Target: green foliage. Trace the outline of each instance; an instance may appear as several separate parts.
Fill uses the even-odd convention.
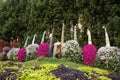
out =
[[[98,79],[103,80],[112,80],[104,75],[107,75],[110,73],[106,70],[104,70],[97,68],[95,68],[87,66],[85,67],[79,67],[78,70],[85,72],[85,75],[90,79],[100,80]]]
[[[68,52],[70,53],[66,53],[65,56],[67,58],[71,61],[77,63],[82,63],[83,59],[82,54],[78,52],[77,52],[73,54],[73,52]],[[71,53],[72,53],[72,54],[71,55]]]
[[[81,47],[87,43],[87,39],[86,30],[88,27],[91,31],[93,43],[99,47],[100,47],[104,45],[104,31],[102,28],[103,25],[107,25],[108,31],[110,37],[111,45],[115,45],[120,47],[120,37],[119,33],[120,29],[119,24],[120,26],[120,11],[119,6],[120,8],[120,2],[117,0],[114,1],[112,0],[67,0],[63,1],[59,0],[1,0],[0,3],[0,34],[2,38],[9,41],[11,37],[17,38],[15,37],[20,36],[22,39],[21,43],[24,43],[22,42],[29,34],[29,36],[33,36],[34,33],[38,34],[37,41],[35,42],[40,43],[40,39],[42,35],[43,31],[47,30],[51,30],[51,28],[54,28],[55,30],[53,42],[56,42],[58,39],[60,42],[61,32],[62,20],[64,20],[66,25],[65,30],[65,41],[69,40],[70,38],[69,34],[70,32],[70,21],[73,21],[73,25],[77,24],[78,19],[79,18],[77,17],[81,15],[82,23],[84,27],[84,32],[82,33],[82,37],[77,37]]]
[[[63,65],[67,66],[71,68],[75,68],[73,69],[80,67],[81,66],[85,66],[83,64],[79,64],[72,62],[69,60],[65,58],[61,58],[57,59],[59,58],[46,57],[41,57],[36,60],[27,61],[23,63],[24,65],[28,66],[32,66],[33,65],[38,66],[40,64],[44,64],[48,63],[53,64],[65,64]],[[32,63],[34,64],[31,64]]]
[[[44,62],[46,63],[40,63],[37,65],[31,64],[31,66],[29,65],[24,65],[24,63],[11,62],[7,61],[5,62],[0,62],[1,66],[0,64],[0,79],[3,78],[6,80],[8,79],[9,80],[9,79],[16,80],[39,80],[37,79],[44,80],[59,80],[61,79],[54,77],[56,76],[52,74],[51,71],[54,70],[58,69],[58,65],[59,67],[60,63],[50,63]],[[106,76],[110,75],[109,74],[109,71],[97,68],[86,66],[80,66],[79,64],[79,67],[77,64],[73,64],[69,62],[69,65],[70,63],[73,67],[73,65],[78,66],[78,68],[77,70],[80,70],[80,72],[84,72],[84,75],[87,76],[88,79],[93,80],[112,80]],[[46,60],[52,60],[47,58],[42,57],[41,60],[39,59],[40,61],[37,62],[43,61]],[[73,69],[69,68],[71,66],[68,67],[70,71],[71,70]],[[65,59],[61,59],[63,60],[62,62],[64,61],[65,63]],[[59,59],[55,59],[53,60],[57,60]],[[32,61],[29,62],[33,63]]]
[[[50,72],[50,71],[55,69],[59,66],[58,65],[52,64],[42,64],[44,65],[34,67],[32,66],[25,69],[24,68],[19,71],[22,72],[22,76],[21,74],[20,77],[19,76],[18,80],[40,80],[38,79],[43,80],[59,80],[59,78],[57,78],[51,73]],[[47,66],[47,67],[46,68],[46,66]]]
[[[35,53],[30,53],[26,56],[25,61],[27,61],[37,59],[37,54]]]

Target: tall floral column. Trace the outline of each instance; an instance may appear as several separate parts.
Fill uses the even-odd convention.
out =
[[[83,58],[83,63],[87,65],[92,66],[94,65],[94,62],[96,58],[96,54],[97,50],[95,45],[92,44],[91,38],[91,34],[89,30],[87,29],[88,40],[88,44],[84,46],[82,50]]]
[[[32,41],[32,44],[28,45],[26,48],[26,60],[31,60],[37,58],[38,46],[40,45],[36,44],[35,43],[35,37],[38,35],[35,34]]]
[[[37,57],[45,56],[44,57],[48,56],[49,52],[49,43],[45,42],[44,41],[45,36],[46,32],[45,30],[44,33],[43,33],[41,42],[38,47],[38,50]]]
[[[104,25],[103,28],[105,32],[105,39],[106,45],[98,49],[96,61],[95,65],[96,67],[100,67],[101,65],[101,68],[110,69],[115,71],[116,69],[117,71],[117,66],[119,65],[120,61],[120,53],[119,55],[120,52],[118,48],[114,46],[112,46],[111,47],[109,38],[106,27]]]
[[[22,47],[18,52],[18,61],[21,62],[25,61],[26,53],[26,48],[28,41],[29,37],[30,38],[29,35],[26,39],[23,49]]]

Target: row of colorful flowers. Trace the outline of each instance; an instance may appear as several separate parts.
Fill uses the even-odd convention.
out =
[[[105,66],[100,68],[106,68],[117,71],[118,70],[120,66],[119,67],[120,58],[119,49],[115,47],[101,47],[97,52],[97,50],[96,46],[92,44],[88,44],[83,47],[82,50],[79,46],[79,43],[75,40],[70,40],[66,42],[65,42],[62,47],[62,50],[63,56],[69,57],[72,60],[76,62],[83,62],[85,64],[90,66],[94,66],[95,63],[95,66],[99,67],[101,66]],[[32,59],[36,59],[37,57],[44,56],[48,56],[49,52],[49,44],[47,43],[41,43],[40,45],[34,44],[29,45],[25,48],[18,49],[18,47],[14,52],[10,53],[7,53],[8,58],[15,58],[13,57],[18,56],[17,60],[21,62],[24,61],[30,60]],[[4,51],[8,49],[7,48],[3,48]],[[81,55],[78,55],[79,54]],[[80,58],[80,61],[79,60]]]

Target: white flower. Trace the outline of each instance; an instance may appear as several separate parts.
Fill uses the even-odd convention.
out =
[[[118,53],[120,52],[118,48],[116,47],[102,47],[98,50],[97,54],[98,53],[97,55],[98,61],[106,60],[104,61],[106,62],[103,61],[103,63],[105,63],[108,67],[108,64],[111,64],[111,61],[114,61],[114,59],[119,62],[118,56],[119,58],[120,55]],[[117,64],[117,63],[116,62],[116,64]]]
[[[66,53],[70,52],[75,53],[79,50],[79,43],[75,40],[70,40],[66,42],[62,45],[62,51],[63,55]]]
[[[103,60],[105,59],[105,56],[100,56],[100,59]]]
[[[8,59],[11,59],[13,55],[13,57],[14,57],[18,55],[18,50],[19,52],[20,48],[12,48],[7,54]]]
[[[38,46],[40,45],[36,44],[31,44],[33,45],[28,45],[26,48],[26,55],[28,55],[30,53],[37,53],[38,49]]]

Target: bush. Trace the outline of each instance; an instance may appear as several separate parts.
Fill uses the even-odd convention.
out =
[[[26,48],[26,61],[30,60],[37,59],[37,55],[38,51],[37,53],[38,49],[38,44],[30,44],[32,45],[28,45]]]
[[[17,56],[18,56],[18,51],[19,53],[20,48],[12,48],[7,54],[8,59],[15,61]]]
[[[28,53],[30,54],[26,56],[25,61],[27,61],[37,59],[37,54],[35,53]]]
[[[114,72],[118,72],[120,68],[120,55],[118,55],[118,48],[114,47],[101,47],[98,51],[97,57],[95,62],[95,66],[101,68],[107,69],[113,71]]]
[[[69,59],[74,62],[81,63],[82,62],[82,58],[81,49],[79,47],[79,43],[75,40],[70,40],[66,42],[65,42],[62,47],[63,56]]]

